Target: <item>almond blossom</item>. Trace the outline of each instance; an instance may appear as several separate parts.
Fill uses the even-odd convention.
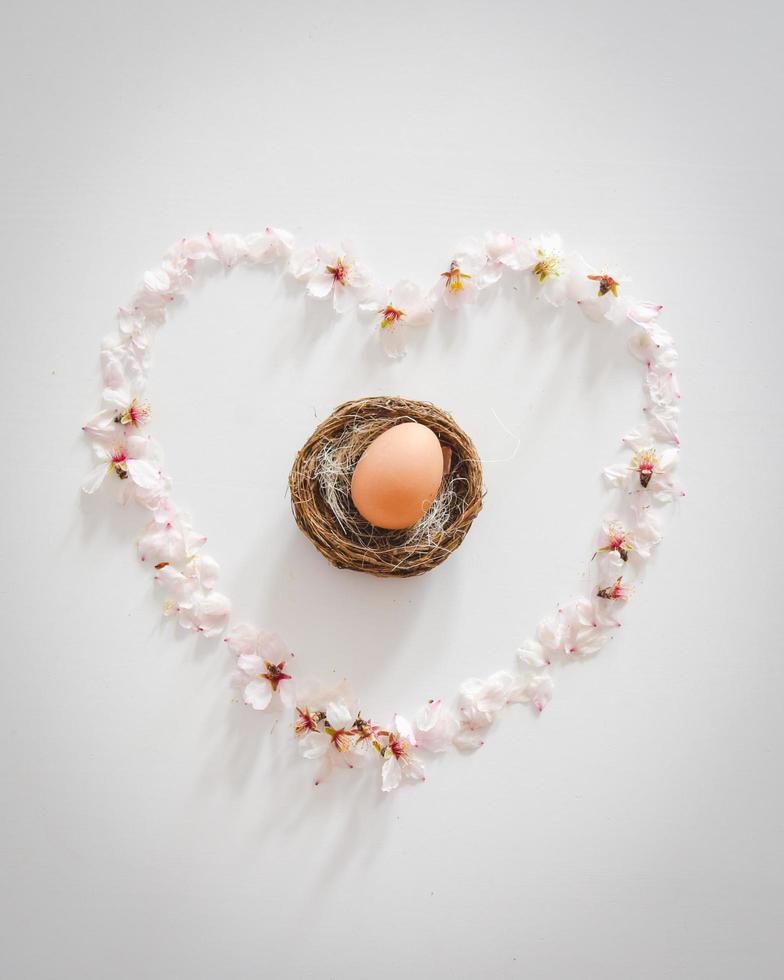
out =
[[[344,700],[337,700],[328,703],[323,711],[314,714],[307,709],[297,708],[298,719],[294,733],[299,735],[299,747],[304,758],[321,760],[321,765],[314,780],[317,786],[336,768],[352,768],[363,759],[356,753],[354,725],[356,714]]]
[[[521,252],[521,267],[530,271],[537,281],[540,293],[552,306],[561,306],[566,299],[571,270],[560,236],[556,234],[543,234],[528,241]]]
[[[482,246],[477,241],[470,241],[463,244],[456,252],[447,270],[442,272],[439,283],[431,293],[433,302],[437,302],[440,298],[449,309],[456,310],[463,306],[475,303],[478,297],[480,289],[487,283],[483,276],[487,261],[487,256]]]
[[[286,259],[291,255],[294,245],[294,237],[290,232],[277,228],[267,227],[264,232],[250,235],[246,240],[248,262],[268,264],[278,260]]]
[[[620,626],[619,622],[598,606],[594,600],[583,597],[579,597],[562,608],[561,613],[563,628],[562,640],[564,653],[570,658],[580,658],[594,655],[600,651],[610,639],[611,630]]]
[[[485,731],[491,726],[499,712],[507,703],[514,686],[514,677],[510,672],[501,670],[486,679],[470,678],[462,683],[459,689],[458,704],[459,729],[452,741],[459,749],[476,749],[483,744]]]
[[[634,432],[624,438],[624,442],[631,450],[631,457],[626,465],[607,467],[604,471],[605,476],[610,484],[632,493],[645,492],[658,501],[667,502],[683,494],[672,481],[672,473],[678,462],[678,448],[659,449],[649,434]]]
[[[501,232],[489,232],[485,235],[484,246],[486,254],[486,263],[481,271],[482,286],[488,286],[498,281],[502,276],[504,269],[519,271],[524,268],[526,257],[525,248],[518,238]]]
[[[452,713],[445,705],[441,699],[430,699],[415,716],[413,726],[414,737],[416,745],[427,751],[438,753],[448,750],[457,731],[457,721]]]
[[[601,543],[597,548],[593,557],[602,556],[614,567],[622,567],[628,562],[630,553],[634,550],[633,541],[629,533],[619,521],[605,521],[600,537]]]
[[[619,576],[612,584],[601,586],[596,593],[597,597],[608,600],[619,601],[626,601],[629,597],[631,592],[631,588],[622,584],[622,576]]]
[[[606,321],[618,326],[626,320],[630,304],[625,292],[626,286],[631,280],[615,267],[609,266],[597,268],[591,266],[578,256],[574,261],[568,292],[578,305],[585,316],[595,322]]]
[[[230,602],[226,596],[213,589],[218,573],[217,563],[208,556],[195,554],[181,570],[170,564],[164,564],[156,570],[154,580],[166,595],[163,607],[164,615],[174,615],[182,628],[194,631],[207,637],[217,635],[225,629],[230,611]]]
[[[336,312],[343,313],[353,309],[365,296],[372,282],[367,269],[355,260],[349,248],[344,245],[341,250],[317,245],[311,255],[305,258],[300,266],[292,265],[292,269],[299,268],[299,277],[307,277],[306,291],[308,295],[317,298],[332,297],[333,305]]]
[[[124,431],[111,431],[94,435],[93,450],[99,461],[82,484],[84,493],[93,494],[99,489],[110,474],[119,481],[127,481],[132,496],[146,506],[154,506],[165,491],[165,481],[158,462],[159,449],[150,436],[131,435]],[[126,491],[122,495],[125,500],[130,494]]]
[[[166,564],[183,565],[189,561],[206,541],[206,537],[198,535],[194,532],[186,516],[175,509],[167,497],[154,512],[154,518],[145,528],[137,543],[137,549],[140,561],[152,564],[158,568]]]
[[[242,688],[243,702],[257,710],[267,709],[275,694],[286,708],[293,708],[295,704],[295,692],[293,680],[285,670],[286,662],[292,655],[288,648],[277,634],[242,624],[233,628],[224,641],[230,650],[237,657],[238,683]]]
[[[656,323],[641,326],[630,338],[628,344],[629,349],[633,356],[647,365],[666,370],[671,370],[677,362],[678,356],[671,335]]]
[[[391,731],[387,733],[387,744],[382,750],[381,789],[386,793],[398,787],[404,779],[418,781],[425,780],[424,765],[414,750],[417,744],[413,729],[409,722],[396,713]]]
[[[360,308],[376,314],[382,343],[388,356],[395,358],[403,357],[406,352],[406,340],[409,327],[425,326],[432,319],[433,310],[419,287],[409,281],[401,280],[388,290],[371,287],[369,296],[360,304]]]

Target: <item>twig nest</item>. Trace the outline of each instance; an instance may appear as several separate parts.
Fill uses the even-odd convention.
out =
[[[289,478],[292,508],[297,525],[333,565],[382,576],[412,576],[421,574],[440,564],[460,545],[481,507],[484,492],[481,465],[473,443],[449,414],[431,404],[394,397],[365,398],[340,405],[314,432],[295,458]],[[360,514],[352,500],[351,485],[355,467],[369,446],[384,432],[407,421],[419,423],[434,433],[442,447],[445,472],[433,503],[421,519],[411,527],[389,531],[372,525]]]

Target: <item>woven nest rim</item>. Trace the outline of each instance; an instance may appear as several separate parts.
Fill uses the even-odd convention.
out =
[[[481,508],[485,491],[481,466],[475,446],[451,415],[431,403],[395,397],[368,397],[342,403],[320,423],[296,456],[288,478],[292,509],[297,526],[332,565],[384,577],[409,577],[423,574],[440,564],[459,547]],[[385,531],[369,526],[356,511],[356,526],[364,532],[356,538],[342,528],[325,498],[318,468],[324,446],[334,442],[359,420],[366,431],[356,446],[360,454],[383,431],[401,422],[412,421],[427,425],[452,452],[449,514],[444,526],[423,540],[408,541],[406,533]],[[365,421],[379,424],[364,426]]]

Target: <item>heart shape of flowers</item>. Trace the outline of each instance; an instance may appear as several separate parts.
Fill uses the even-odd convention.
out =
[[[553,664],[598,653],[620,624],[618,614],[632,593],[631,579],[662,538],[658,508],[682,495],[671,477],[679,455],[679,391],[674,370],[678,358],[672,338],[658,323],[661,305],[636,301],[628,292],[629,279],[616,268],[592,267],[579,255],[566,251],[558,235],[523,240],[501,232],[466,241],[455,251],[436,284],[428,292],[405,280],[389,288],[380,285],[347,246],[298,248],[289,232],[269,227],[263,232],[245,236],[226,234],[182,239],[166,253],[160,265],[147,273],[129,305],[119,310],[119,338],[102,348],[103,409],[82,428],[91,441],[98,461],[82,486],[87,494],[112,481],[121,502],[133,501],[151,514],[138,543],[138,559],[154,569],[154,581],[164,594],[163,612],[176,618],[181,627],[208,637],[227,631],[225,642],[237,661],[236,679],[245,705],[260,712],[277,700],[291,713],[293,733],[305,758],[321,760],[313,783],[318,784],[330,771],[379,761],[382,791],[394,789],[405,779],[424,780],[424,754],[478,748],[501,710],[510,703],[525,702],[541,713],[554,691],[550,670]],[[514,664],[485,678],[469,678],[460,686],[455,704],[432,698],[409,721],[397,713],[385,728],[365,717],[357,700],[343,687],[298,686],[289,665],[292,655],[279,636],[244,623],[229,628],[230,600],[215,589],[219,565],[202,550],[206,538],[194,532],[189,518],[172,500],[170,478],[162,471],[158,446],[146,429],[152,412],[146,395],[153,339],[165,322],[168,306],[183,295],[199,271],[217,263],[228,271],[236,264],[277,266],[302,283],[308,296],[331,301],[338,315],[358,307],[374,319],[386,354],[403,357],[408,329],[426,326],[443,306],[452,310],[475,303],[480,292],[507,276],[528,277],[538,296],[555,307],[572,300],[597,325],[632,328],[627,346],[644,368],[643,424],[622,438],[624,458],[603,471],[616,496],[615,516],[601,525],[591,565],[595,570],[594,588],[546,616],[518,650]]]

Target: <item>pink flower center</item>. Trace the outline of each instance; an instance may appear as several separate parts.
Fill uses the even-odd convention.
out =
[[[346,285],[346,277],[348,273],[348,268],[344,263],[342,259],[338,259],[335,265],[326,267],[326,271],[332,276],[334,284]]]
[[[457,263],[453,261],[448,271],[441,274],[445,281],[445,289],[451,292],[458,292],[464,288],[462,280],[471,278],[470,275],[462,273]]]
[[[382,312],[381,328],[384,329],[394,325],[396,323],[405,315],[403,311],[400,310],[388,305]]]

